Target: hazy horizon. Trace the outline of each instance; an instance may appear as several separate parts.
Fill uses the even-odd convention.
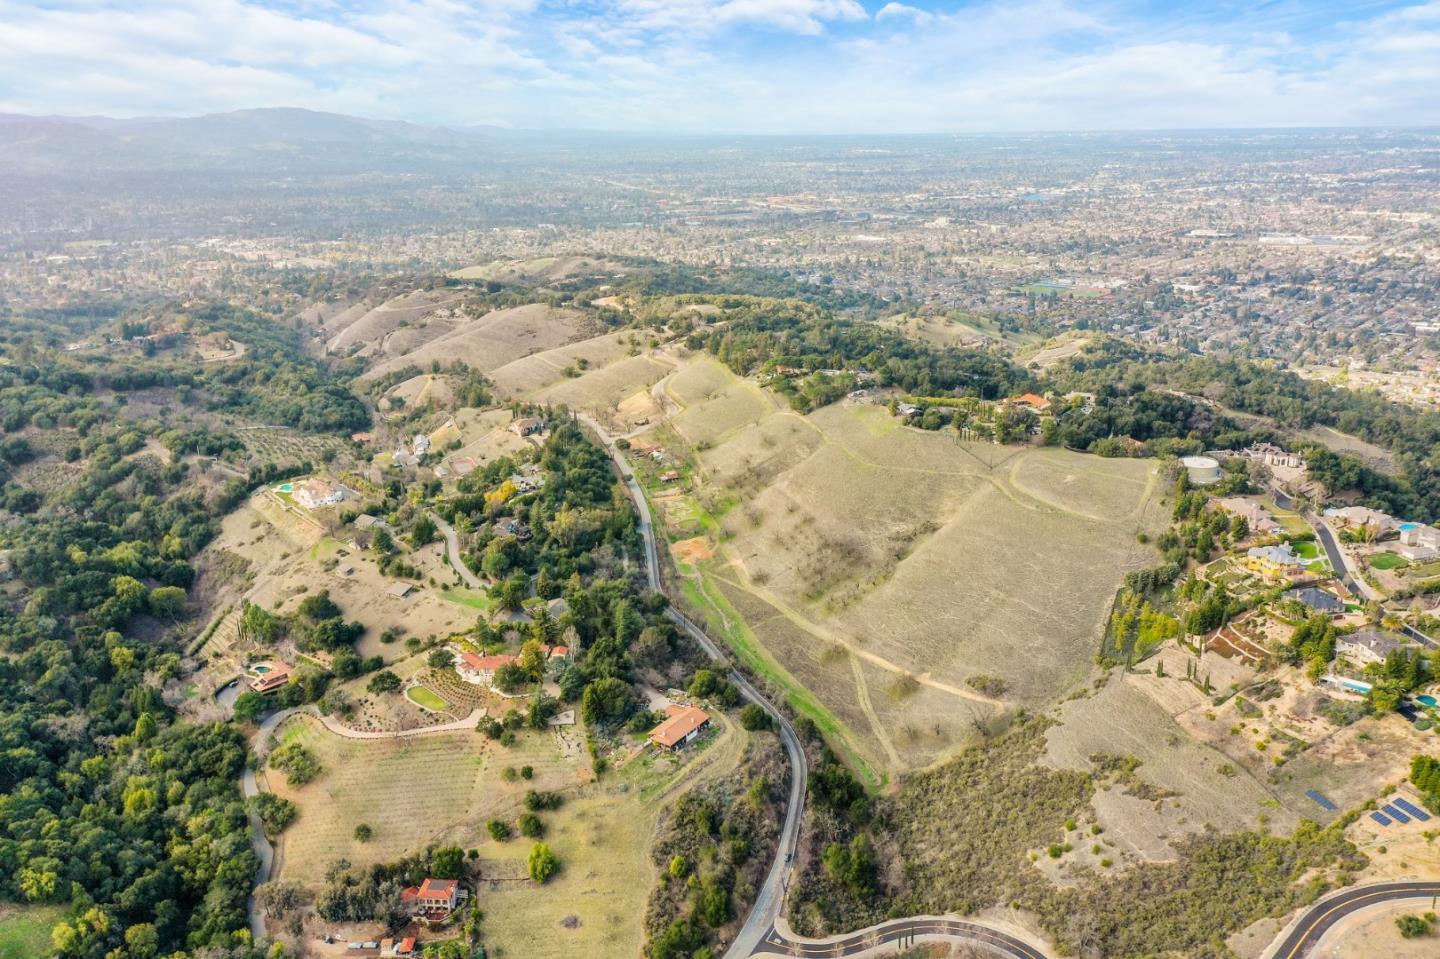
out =
[[[572,126],[528,126],[476,123],[449,123],[353,114],[316,108],[279,104],[272,106],[239,107],[232,110],[166,114],[135,113],[83,114],[0,112],[0,116],[69,122],[85,125],[128,124],[190,120],[271,112],[300,112],[366,122],[405,124],[427,129],[461,132],[488,131],[514,133],[594,135],[626,138],[697,139],[725,137],[763,139],[799,139],[886,138],[905,139],[950,138],[1076,137],[1126,135],[1276,134],[1408,131],[1426,131],[1440,128],[1440,121],[1415,123],[1386,123],[1335,125],[1312,124],[1256,126],[1123,127],[949,130],[902,132],[860,129],[813,132],[761,132],[721,129],[710,131],[654,130]]]

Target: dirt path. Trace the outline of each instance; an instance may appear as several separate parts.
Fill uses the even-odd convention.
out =
[[[880,720],[871,700],[868,684],[863,674],[863,670],[859,659],[851,655],[850,662],[857,694],[857,701],[868,722],[875,737],[880,744],[890,762],[892,769],[899,770],[907,768]]]
[[[1002,702],[972,689],[957,686],[934,679],[930,673],[914,674],[900,665],[862,647],[854,641],[840,636],[828,629],[814,623],[801,613],[788,606],[763,587],[743,583],[716,573],[710,573],[712,577],[750,594],[775,609],[778,614],[816,638],[843,648],[853,656],[894,674],[911,677],[923,685],[960,698],[984,704],[1002,712],[1004,707]]]

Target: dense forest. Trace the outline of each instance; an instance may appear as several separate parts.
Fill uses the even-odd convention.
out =
[[[62,482],[32,483],[7,477],[2,545],[12,573],[0,619],[0,900],[68,906],[53,936],[57,956],[147,959],[155,955],[249,953],[245,903],[257,869],[237,780],[246,760],[246,743],[231,725],[180,725],[161,690],[183,674],[181,651],[195,556],[215,534],[217,519],[243,499],[255,476],[198,484],[199,461],[186,455],[228,456],[240,448],[233,436],[213,432],[205,416],[217,410],[311,427],[343,430],[369,423],[365,408],[328,369],[302,355],[295,331],[229,308],[205,308],[179,322],[244,338],[249,349],[241,361],[199,368],[192,360],[173,360],[164,347],[61,355],[55,341],[98,329],[88,320],[77,329],[42,320],[8,325],[0,371],[0,452],[13,466],[38,455],[64,473]],[[143,414],[128,401],[138,391],[154,388],[164,395],[157,412]],[[132,318],[117,333],[141,336]]]

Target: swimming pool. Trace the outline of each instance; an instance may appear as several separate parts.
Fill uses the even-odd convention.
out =
[[[1373,689],[1372,684],[1362,681],[1331,675],[1323,677],[1321,682],[1339,687],[1351,692],[1362,694],[1367,694]]]
[[[264,674],[269,672],[271,668],[269,665],[257,665],[252,668],[253,672],[260,674]]]
[[[279,492],[289,493],[293,491],[293,484],[288,482],[276,487]]]
[[[1435,696],[1424,694],[1415,697],[1416,702],[1427,708],[1436,708],[1440,703]]]

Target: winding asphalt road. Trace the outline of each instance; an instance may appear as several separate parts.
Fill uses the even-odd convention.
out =
[[[458,536],[454,528],[440,516],[432,511],[426,511],[446,540],[447,552],[450,564],[461,577],[468,587],[475,589],[480,589],[484,587],[483,583],[468,567],[464,562],[461,554]]]
[[[732,668],[727,676],[744,698],[765,710],[774,723],[791,767],[790,793],[779,836],[776,857],[759,891],[749,916],[725,954],[725,959],[742,959],[763,952],[766,938],[774,935],[774,923],[780,915],[793,866],[794,855],[798,842],[808,770],[807,760],[797,735],[786,717],[751,685],[747,678]],[[582,414],[582,418],[596,435],[602,438],[636,507],[645,554],[648,586],[657,592],[662,592],[658,547],[652,517],[646,500],[632,470],[610,436],[593,418]],[[672,605],[667,611],[668,617],[697,643],[712,660],[722,662],[727,659],[718,645],[699,627]]]
[[[1040,949],[1012,935],[988,926],[951,917],[913,917],[886,922],[851,934],[823,940],[812,940],[783,935],[772,928],[753,955],[796,957],[800,959],[830,959],[834,957],[853,956],[891,944],[897,944],[902,948],[914,945],[919,937],[942,938],[986,946],[998,954],[1016,959],[1050,959]]]
[[[252,847],[259,861],[256,879],[256,888],[271,880],[274,863],[274,847],[264,832],[263,824],[258,816],[252,811],[247,813],[250,825]],[[296,709],[285,709],[272,714],[262,721],[251,741],[251,747],[259,761],[263,761],[263,748],[280,723],[294,713]],[[252,889],[247,901],[248,918],[253,940],[258,943],[266,934],[263,915],[258,905],[256,891]],[[242,794],[247,800],[258,795],[259,790],[254,771],[247,765],[242,774],[241,781]]]
[[[1331,928],[1347,917],[1357,912],[1377,905],[1409,901],[1431,901],[1440,895],[1440,881],[1402,881],[1361,886],[1343,890],[1318,902],[1303,914],[1282,936],[1266,955],[1267,959],[1301,959],[1309,954]]]

